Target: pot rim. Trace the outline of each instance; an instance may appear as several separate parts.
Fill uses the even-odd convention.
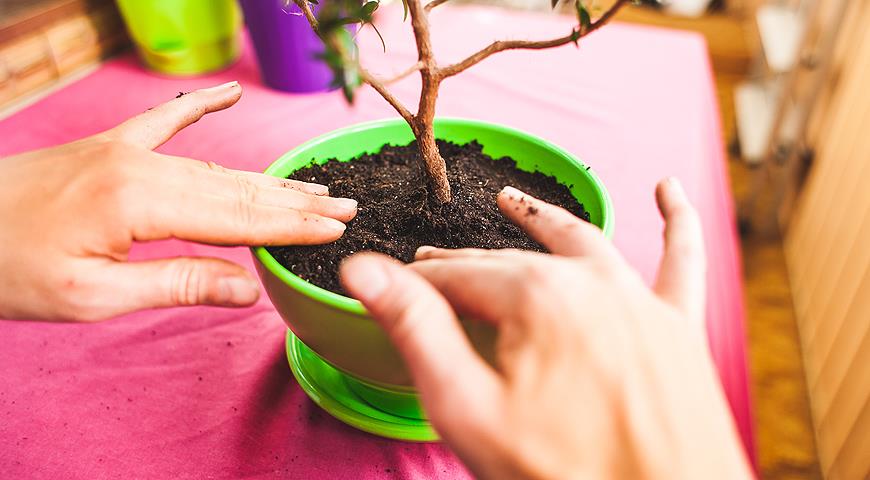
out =
[[[550,141],[526,132],[499,124],[478,120],[455,117],[436,117],[435,124],[455,123],[495,130],[510,135],[517,136],[534,143],[540,144],[577,164],[590,179],[595,188],[604,212],[601,229],[607,238],[612,238],[614,227],[614,208],[611,197],[599,177],[574,155]],[[311,283],[294,274],[282,265],[262,246],[250,248],[255,258],[274,275],[295,290],[317,301],[352,314],[367,316],[368,312],[358,300],[327,290]],[[276,176],[275,171],[297,151],[310,148],[316,145],[335,140],[349,133],[397,124],[406,124],[405,120],[400,118],[390,118],[359,123],[325,133],[303,143],[283,154],[264,170],[264,174]]]

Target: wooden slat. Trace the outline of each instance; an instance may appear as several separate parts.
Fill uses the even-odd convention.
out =
[[[837,480],[865,479],[870,478],[870,399],[865,404],[860,416],[856,419],[849,436],[842,449],[832,463],[830,468],[827,472],[830,479]]]
[[[837,195],[841,192],[845,182],[853,180],[843,168],[848,166],[857,167],[853,162],[842,163],[855,143],[847,141],[864,135],[858,119],[845,113],[854,107],[854,102],[864,97],[866,90],[866,79],[860,71],[854,71],[853,65],[848,65],[852,74],[843,76],[838,86],[839,93],[834,97],[831,111],[839,114],[829,116],[825,124],[826,133],[823,140],[817,147],[817,159],[811,179],[807,186],[807,198],[811,198],[813,202],[806,202],[804,210],[797,218],[801,222],[796,233],[800,249],[819,253],[792,268],[795,291],[795,305],[801,321],[810,321],[807,332],[811,334],[815,332],[815,317],[808,315],[809,302],[821,276],[841,212],[832,210]],[[865,34],[862,27],[846,50],[845,62],[849,58],[861,58],[866,52],[859,41]],[[858,70],[864,70],[869,65],[857,65]]]
[[[862,153],[866,150],[867,122],[870,118],[870,104],[866,95],[866,79],[870,77],[870,63],[863,65],[858,65],[848,84],[844,85],[843,104],[841,108],[843,121],[836,126],[838,132],[831,140],[833,146],[827,154],[837,162],[835,180],[826,185],[827,194],[819,199],[823,212],[817,219],[817,237],[821,243],[813,248],[820,254],[814,256],[806,281],[807,297],[813,299],[812,305],[806,305],[806,317],[814,322],[806,326],[807,340],[811,344],[823,317],[819,314],[831,298],[832,291],[837,285],[836,280],[843,266],[857,252],[844,248],[853,244],[865,208],[865,203],[870,201],[870,192],[866,188],[864,179],[870,171]],[[864,45],[859,57],[870,56],[870,41]]]
[[[820,368],[831,355],[843,355],[842,343],[835,340],[862,326],[846,324],[850,312],[864,292],[870,291],[861,281],[870,267],[870,222],[870,216],[864,212],[870,212],[870,191],[862,185],[855,191],[844,197],[849,199],[845,221],[839,228],[840,234],[839,240],[844,247],[831,249],[838,262],[830,264],[823,284],[818,288],[817,299],[811,306],[808,314],[818,319],[815,335],[807,338],[808,344],[813,347],[805,353],[812,354],[817,360]],[[870,139],[861,143],[861,148],[852,154],[863,167],[858,178],[870,178]],[[810,378],[820,376],[820,369],[813,368],[806,371]],[[863,117],[870,126],[870,106]],[[810,385],[817,383],[817,379],[813,378]],[[869,316],[855,321],[868,320]],[[862,157],[869,161],[859,161]]]
[[[786,252],[802,343],[822,472],[830,479],[870,479],[870,189],[866,185],[870,172],[870,31],[870,1],[852,0],[835,54],[835,75],[831,86],[821,98],[825,104],[817,108],[810,137],[816,154],[816,160],[798,204],[786,241]]]
[[[834,51],[834,70],[827,95],[815,109],[816,114],[811,122],[813,128],[810,137],[818,153],[814,168],[815,172],[809,177],[804,191],[814,192],[825,185],[834,185],[828,178],[839,173],[838,169],[827,165],[827,161],[837,161],[835,157],[825,150],[838,145],[837,138],[841,125],[832,125],[832,121],[847,122],[846,117],[829,114],[843,105],[842,101],[850,101],[845,95],[841,71],[848,63],[847,59],[854,58],[858,44],[848,41],[840,41]],[[801,210],[802,214],[796,216],[786,241],[786,250],[793,250],[806,247],[809,239],[815,236],[819,217],[824,214],[825,203],[817,201],[819,193],[808,194],[802,198],[806,200],[813,198],[814,202],[804,201]],[[796,307],[799,311],[806,308],[803,288],[811,262],[801,262],[791,267],[793,283],[796,290]],[[848,7],[848,13],[842,29],[844,37],[854,37],[861,26],[862,1],[851,1]],[[847,81],[858,82],[854,76],[846,76]]]
[[[862,377],[866,377],[866,366],[870,360],[870,333],[865,333],[856,351],[855,355],[850,358],[844,358],[844,363],[848,363],[847,368],[840,382],[832,386],[832,390],[835,394],[834,398],[824,409],[824,414],[816,418],[818,427],[820,459],[823,465],[831,465],[834,459],[843,448],[870,396],[870,381],[858,381]],[[865,302],[865,307],[861,309],[867,314],[868,309]],[[870,444],[865,446],[870,454]]]

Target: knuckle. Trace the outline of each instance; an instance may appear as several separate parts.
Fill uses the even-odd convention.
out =
[[[96,289],[91,280],[82,274],[73,273],[59,278],[59,284],[56,292],[60,297],[55,303],[61,307],[59,314],[64,320],[80,323],[93,323],[107,318],[102,307],[94,300],[101,295],[95,295]]]
[[[173,263],[174,269],[172,273],[169,293],[171,297],[170,302],[175,305],[182,306],[189,306],[199,303],[202,279],[196,264],[194,261],[183,259]]]
[[[136,194],[135,190],[138,184],[136,180],[136,162],[132,159],[128,148],[118,142],[110,142],[103,146],[98,167],[91,177],[93,184],[93,194],[107,201],[123,206],[130,197]]]
[[[235,203],[235,221],[238,227],[244,231],[247,231],[254,227],[255,222],[254,213],[254,208],[257,198],[257,188],[250,182],[240,177],[236,179],[237,191]]]
[[[179,99],[184,105],[183,110],[188,122],[192,124],[196,122],[207,113],[207,108],[205,104],[206,99],[202,96],[201,92],[193,92],[190,94],[185,95]]]
[[[99,141],[95,144],[101,159],[108,160],[123,160],[129,156],[130,145],[122,141],[113,139],[105,139]]]

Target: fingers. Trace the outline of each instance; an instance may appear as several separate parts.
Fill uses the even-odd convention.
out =
[[[564,209],[539,200],[512,187],[506,187],[498,194],[497,203],[503,214],[520,227],[533,239],[555,254],[567,256],[597,256],[618,257],[615,249],[598,228],[572,214]]]
[[[456,414],[446,402],[478,400],[486,402],[500,385],[495,373],[474,350],[447,301],[419,275],[383,255],[369,253],[356,255],[346,260],[341,267],[341,280],[347,290],[362,302],[388,334],[405,360],[422,395],[427,412],[437,424],[445,415]]]
[[[146,148],[153,149],[166,142],[179,131],[197,121],[205,114],[225,109],[236,103],[241,96],[242,90],[238,82],[230,82],[219,86],[194,91],[180,96],[166,103],[159,105],[124,122],[105,133],[110,137]]]
[[[141,241],[172,238],[223,245],[302,245],[326,243],[338,239],[346,229],[344,223],[356,215],[357,201],[311,194],[277,185],[270,177],[238,174],[216,166],[212,167],[190,159],[148,153],[142,163],[129,162],[134,171],[123,176],[135,178],[119,188],[123,196],[117,200],[133,227],[133,239]]]
[[[329,194],[329,190],[327,186],[318,184],[283,178],[273,176],[254,172],[225,168],[213,162],[203,162],[182,157],[164,156],[195,168],[208,170],[218,175],[234,178],[240,177],[245,179],[256,185],[287,188],[310,194],[321,196],[325,196]]]
[[[500,256],[497,252],[475,251],[475,256],[449,258],[451,250],[440,250],[428,254],[433,258],[407,265],[435,287],[460,314],[479,320],[497,323],[509,318],[517,312],[517,296],[510,293],[518,293],[522,283],[524,263],[521,256],[515,255],[513,259],[505,258],[513,255],[508,253]],[[445,254],[447,258],[436,258],[437,254]],[[526,255],[536,255],[531,252]]]
[[[690,204],[680,183],[674,177],[659,182],[656,191],[656,198],[659,209],[665,221],[665,249],[655,287],[656,292],[667,301],[683,311],[692,319],[703,320],[706,289],[705,285],[706,261],[701,225],[696,211]]]
[[[259,296],[259,285],[255,278],[243,267],[221,259],[184,257],[140,262],[112,262],[101,267],[98,279],[94,282],[98,292],[102,292],[87,316],[91,319],[102,319],[142,309],[180,306],[209,305],[231,307],[243,307],[255,303]]]
[[[257,185],[287,188],[314,195],[325,196],[329,196],[329,190],[327,186],[318,184],[283,178],[252,172],[229,169],[223,169],[227,175],[239,176],[248,180]]]
[[[136,215],[147,220],[134,222],[134,240],[141,241],[174,238],[217,245],[308,245],[328,243],[340,238],[346,227],[342,221],[296,209],[260,203],[249,195],[236,198],[225,196],[186,191],[173,191],[156,197],[141,209],[145,211]]]
[[[346,222],[354,218],[357,212],[357,200],[306,193],[295,189],[276,185],[251,176],[240,175],[197,169],[165,181],[176,182],[177,188],[188,188],[191,184],[196,185],[199,191],[241,201],[248,201],[257,205],[271,206],[294,209],[327,217]]]
[[[211,162],[207,163],[182,157],[154,154],[158,157],[150,160],[150,165],[159,171],[159,177],[155,179],[165,186],[172,185],[179,189],[189,189],[193,186],[200,191],[235,198],[247,198],[256,203],[280,207],[291,208],[332,218],[345,222],[355,217],[357,210],[357,201],[350,199],[328,197],[328,190],[325,186],[283,179],[266,175],[227,169]]]
[[[516,249],[506,249],[492,250],[472,248],[448,249],[438,248],[430,246],[420,246],[415,253],[415,261],[434,259],[462,258],[477,257],[510,257],[527,253],[531,253]]]

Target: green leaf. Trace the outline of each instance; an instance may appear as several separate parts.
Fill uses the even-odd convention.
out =
[[[575,0],[575,6],[577,11],[578,17],[582,30],[585,31],[591,26],[591,18],[589,13],[587,9],[581,0]]]
[[[407,0],[402,0],[403,8],[403,21],[406,21],[408,16],[409,11],[408,6]]]
[[[331,70],[333,74],[332,86],[341,89],[344,96],[349,103],[353,103],[355,91],[362,83],[359,71],[358,56],[358,51],[351,35],[345,28],[338,28],[329,32],[328,37],[324,37],[324,52],[316,56],[324,61]]]
[[[358,71],[355,64],[351,67],[347,67],[343,69],[342,90],[344,96],[348,103],[353,103],[356,89],[361,83]]]
[[[352,37],[346,29],[339,29],[336,34],[344,49],[348,53],[352,60],[348,62],[343,62],[342,68],[336,74],[340,77],[342,90],[345,97],[349,103],[353,103],[355,90],[362,84],[358,69],[357,56],[357,49]]]
[[[370,21],[373,13],[378,9],[379,5],[379,1],[369,1],[364,4],[361,8],[361,18],[367,19]]]
[[[579,45],[578,41],[580,37],[580,33],[579,29],[572,29],[572,34],[571,39],[577,48]]]
[[[316,0],[308,0],[308,2],[314,5],[319,5],[318,1]]]

